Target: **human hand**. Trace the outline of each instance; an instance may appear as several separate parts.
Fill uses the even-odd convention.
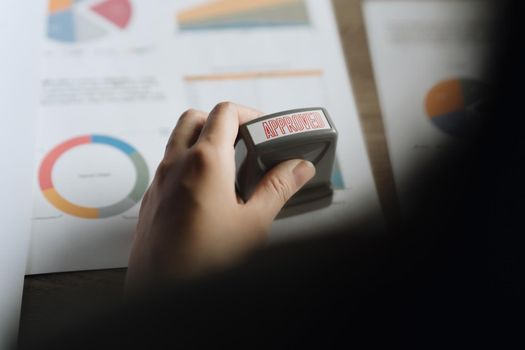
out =
[[[272,222],[289,198],[315,175],[315,167],[305,160],[288,160],[271,169],[261,181],[250,199],[245,203],[236,195],[234,147],[239,125],[260,116],[259,112],[231,103],[219,103],[209,114],[191,109],[182,115],[170,137],[163,159],[158,168],[152,183],[142,201],[137,228],[130,257],[127,278],[127,288],[142,288],[152,284],[172,279],[182,279],[198,276],[212,269],[228,266],[264,242]]]

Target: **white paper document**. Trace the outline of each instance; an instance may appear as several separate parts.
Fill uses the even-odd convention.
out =
[[[0,182],[4,185],[1,193],[0,214],[0,350],[14,345],[18,326],[27,254],[27,246],[29,238],[32,196],[33,154],[35,131],[35,113],[36,99],[34,78],[36,74],[34,57],[36,53],[37,32],[39,25],[38,6],[30,7],[17,0],[1,0],[0,5],[0,45],[1,49],[0,82],[0,154],[1,160]]]
[[[33,181],[35,191],[32,229],[27,270],[27,274],[107,268],[126,266],[141,199],[163,154],[166,141],[182,110],[183,91],[177,87],[177,80],[168,74],[172,66],[177,64],[164,50],[172,41],[174,31],[170,13],[171,5],[170,1],[87,0],[74,2],[49,0],[47,10],[41,14],[48,20],[40,33],[43,42],[39,60],[41,71],[39,79],[38,133]]]
[[[444,155],[457,150],[468,141],[469,135],[474,131],[482,109],[486,85],[484,71],[490,42],[491,18],[489,2],[481,1],[403,1],[369,0],[364,2],[364,13],[369,44],[394,175],[403,211],[410,211],[412,194],[419,192],[413,175],[420,169]]]
[[[303,216],[278,220],[271,231],[274,237],[300,235],[314,221],[321,232],[326,226],[360,219],[371,213],[380,221],[380,209],[330,2],[313,0],[271,0],[249,1],[216,0],[154,1],[108,0],[50,1],[46,14],[47,24],[41,34],[43,42],[40,63],[39,129],[35,158],[33,223],[27,274],[126,266],[141,199],[163,154],[166,141],[180,114],[189,107],[208,111],[220,101],[233,101],[270,113],[287,109],[318,106],[327,108],[339,133],[337,161],[333,181],[339,190],[334,206]]]

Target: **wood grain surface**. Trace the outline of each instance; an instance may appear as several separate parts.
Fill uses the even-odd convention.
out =
[[[361,9],[360,0],[333,0],[336,16],[338,22],[341,40],[360,116],[363,131],[376,185],[387,224],[391,227],[397,224],[399,216],[398,206],[377,95],[370,59]],[[20,329],[20,335],[22,339],[31,337],[38,332],[44,332],[47,327],[54,328],[57,324],[66,321],[80,309],[95,309],[118,303],[121,298],[126,269],[111,269],[113,270],[91,271],[28,276],[25,281]]]

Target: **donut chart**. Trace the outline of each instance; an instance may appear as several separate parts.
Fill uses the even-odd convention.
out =
[[[466,136],[472,131],[474,122],[475,124],[484,102],[483,93],[485,89],[485,85],[480,81],[472,79],[450,79],[438,83],[432,87],[426,96],[425,107],[428,116],[431,122],[438,128],[449,135],[456,136]]]
[[[48,153],[42,162],[39,171],[39,186],[44,196],[54,207],[63,212],[76,217],[88,219],[96,219],[107,218],[121,214],[135,206],[142,198],[149,184],[149,171],[145,160],[135,148],[123,141],[112,137],[101,135],[87,135],[70,139],[58,145]],[[124,198],[116,203],[100,208],[80,206],[73,203],[61,196],[55,188],[52,177],[53,169],[58,159],[67,152],[76,147],[90,144],[96,144],[111,147],[120,151],[131,160],[136,172],[136,181],[130,193]]]

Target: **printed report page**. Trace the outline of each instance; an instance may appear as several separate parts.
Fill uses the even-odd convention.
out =
[[[27,274],[119,267],[126,266],[141,199],[155,172],[171,130],[184,109],[193,108],[210,111],[217,102],[232,101],[270,113],[287,109],[319,106],[327,109],[339,133],[338,152],[332,181],[336,190],[332,206],[308,214],[277,220],[272,229],[271,239],[279,239],[326,231],[335,226],[358,221],[372,213],[381,222],[380,208],[340,44],[332,8],[329,1],[284,0],[234,1],[230,0],[180,1],[97,0],[67,1],[49,0],[42,16],[47,20],[40,33],[43,42],[40,63],[38,114],[39,122],[33,181],[35,189],[33,219]]]
[[[71,1],[46,0],[47,5],[41,16],[45,18],[45,24],[40,31],[41,40],[38,115],[39,122],[33,179],[35,189],[31,236],[27,274],[119,267],[126,266],[141,200],[163,155],[167,140],[185,104],[180,80],[166,74],[177,64],[177,58],[166,55],[165,48],[173,43],[173,16],[169,12],[170,1],[95,0]]]
[[[475,130],[483,109],[486,86],[484,69],[487,62],[487,50],[490,44],[491,16],[489,2],[465,0],[459,1],[401,1],[369,0],[364,2],[364,14],[367,32],[392,166],[403,212],[408,213],[413,206],[413,197],[420,189],[416,174],[422,169],[460,150],[467,142]]]

